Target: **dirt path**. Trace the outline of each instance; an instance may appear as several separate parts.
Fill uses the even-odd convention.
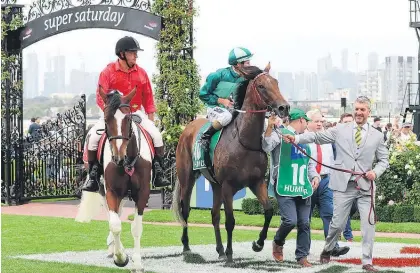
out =
[[[1,207],[1,213],[4,214],[18,215],[37,216],[57,217],[70,218],[75,218],[77,211],[77,206],[68,204],[46,203],[31,203],[18,206],[5,206]],[[375,237],[402,238],[420,239],[420,234],[408,233],[395,233],[375,232]],[[132,208],[125,208],[121,218],[123,222],[130,222],[127,217],[134,212]],[[175,222],[143,222],[146,224],[173,226],[179,226],[179,224]],[[260,227],[248,226],[235,226],[235,229],[248,230],[260,230]],[[107,220],[107,213],[103,210],[94,220]],[[212,224],[198,224],[190,223],[189,226],[196,227],[212,227]],[[311,230],[311,233],[318,234],[323,234],[323,230]],[[353,236],[361,236],[361,231],[353,231]],[[276,228],[269,228],[273,231],[276,231]],[[296,233],[296,230],[292,231]]]

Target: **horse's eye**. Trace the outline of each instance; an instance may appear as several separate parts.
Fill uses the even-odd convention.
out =
[[[264,89],[265,87],[262,85],[258,85],[259,90],[260,89]]]

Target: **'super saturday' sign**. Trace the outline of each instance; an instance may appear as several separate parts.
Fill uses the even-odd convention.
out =
[[[68,31],[79,29],[96,28],[101,28],[123,30],[139,34],[158,40],[160,35],[161,25],[161,17],[155,15],[144,11],[119,6],[97,5],[91,5],[65,9],[49,14],[44,15],[26,24],[24,29],[21,33],[22,49],[36,42],[51,36]]]

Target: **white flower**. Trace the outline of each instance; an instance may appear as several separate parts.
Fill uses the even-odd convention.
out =
[[[388,203],[388,205],[392,206],[393,205],[396,203],[392,200],[391,199]]]
[[[416,159],[420,159],[420,155],[419,153],[416,157]]]
[[[410,167],[407,163],[405,166],[405,169],[409,169]]]
[[[408,172],[407,170],[407,174],[409,177],[412,173],[412,171],[410,169]]]
[[[378,195],[378,200],[383,200],[384,198],[381,194],[379,197]]]
[[[394,175],[394,179],[397,179],[398,177],[398,175]]]
[[[413,161],[411,160],[409,160],[409,164],[412,165],[413,163]]]

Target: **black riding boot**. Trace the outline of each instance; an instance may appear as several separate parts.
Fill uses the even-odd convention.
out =
[[[90,151],[89,149],[88,154],[89,174],[88,173],[89,178],[85,183],[83,187],[82,188],[83,191],[96,192],[99,190],[99,177],[98,172],[99,174],[99,169],[98,162],[96,157],[97,151]]]
[[[164,163],[164,153],[163,146],[161,147],[155,147],[156,154],[153,160],[153,164],[155,172],[154,186],[157,187],[163,187],[170,186],[171,184],[169,180],[164,176],[164,169],[163,171]]]
[[[206,153],[209,151],[210,146],[211,138],[218,130],[216,130],[212,125],[203,133],[199,142],[203,149]]]

